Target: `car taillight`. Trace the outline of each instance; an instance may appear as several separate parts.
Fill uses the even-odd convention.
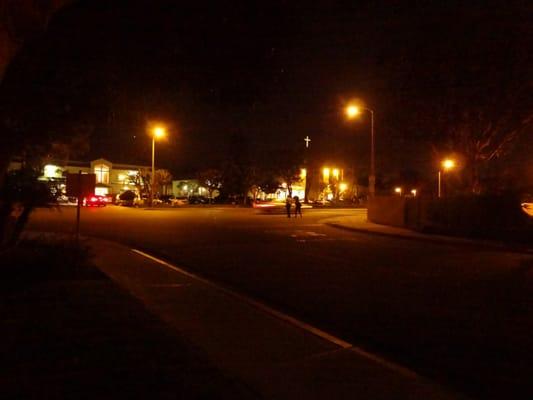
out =
[[[91,197],[90,201],[92,202],[96,202],[98,199],[95,197]]]

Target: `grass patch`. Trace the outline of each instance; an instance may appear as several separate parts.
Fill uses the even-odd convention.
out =
[[[0,252],[0,268],[3,278],[0,282],[0,289],[4,291],[15,290],[37,283],[51,281],[90,279],[105,279],[104,275],[90,264],[90,249],[82,243],[78,247],[73,240],[63,240],[43,237],[43,238],[23,240],[17,247],[9,248]]]

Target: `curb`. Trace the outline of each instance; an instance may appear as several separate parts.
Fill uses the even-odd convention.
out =
[[[390,237],[407,240],[416,240],[439,244],[453,244],[465,246],[486,248],[494,251],[522,253],[527,254],[533,254],[533,248],[529,248],[518,245],[509,245],[493,242],[482,241],[476,240],[441,236],[437,237],[433,237],[415,232],[412,234],[404,234],[387,232],[347,226],[339,223],[331,222],[325,222],[325,225],[344,230],[372,235],[386,237]]]

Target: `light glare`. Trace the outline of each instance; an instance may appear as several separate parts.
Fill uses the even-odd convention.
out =
[[[158,139],[164,137],[166,133],[164,128],[159,126],[154,128],[153,133],[154,137]]]
[[[360,110],[358,106],[353,105],[349,105],[348,107],[347,105],[345,112],[346,112],[346,116],[351,119],[359,115],[360,114]]]
[[[449,170],[454,168],[455,166],[455,161],[451,159],[446,159],[442,161],[442,166],[445,170]]]

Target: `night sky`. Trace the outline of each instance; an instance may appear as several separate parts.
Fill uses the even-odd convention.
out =
[[[91,131],[91,151],[84,158],[106,157],[115,162],[150,163],[150,140],[146,133],[147,121],[162,120],[170,126],[170,138],[157,146],[159,166],[171,169],[175,174],[185,174],[217,163],[226,157],[233,142],[239,142],[251,158],[267,162],[272,152],[304,145],[303,137],[311,136],[312,155],[318,159],[368,164],[368,117],[348,124],[342,117],[342,105],[351,98],[359,98],[376,111],[377,155],[378,168],[391,170],[398,165],[422,168],[429,162],[428,139],[439,135],[437,126],[429,123],[432,100],[440,101],[452,90],[467,90],[470,102],[501,96],[502,88],[531,87],[531,7],[526,2],[358,1],[345,2],[239,2],[117,1],[78,1],[57,14],[45,34],[26,45],[4,79],[4,102],[24,116],[27,129],[58,132]],[[531,107],[531,99],[514,103],[512,107]]]

